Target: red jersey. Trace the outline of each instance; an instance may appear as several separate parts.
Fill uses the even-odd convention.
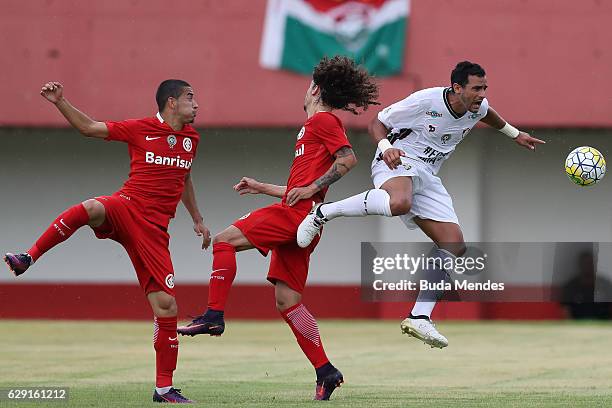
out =
[[[186,125],[179,131],[175,131],[158,116],[139,120],[132,119],[119,122],[106,122],[109,134],[106,140],[127,142],[131,162],[129,177],[117,194],[137,203],[141,208],[142,214],[146,220],[167,229],[170,219],[174,217],[177,205],[182,196],[186,175],[190,172],[200,137],[193,127]]]
[[[337,116],[329,112],[317,112],[305,122],[297,137],[295,148],[295,156],[287,183],[287,188],[282,200],[285,204],[287,193],[294,188],[308,186],[327,172],[335,160],[334,155],[341,147],[351,147],[341,121]],[[309,200],[319,202],[323,201],[328,188],[326,187],[318,192]]]

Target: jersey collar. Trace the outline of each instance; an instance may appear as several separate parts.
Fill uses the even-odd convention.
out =
[[[164,122],[164,121],[160,113],[158,112],[157,111],[156,116],[159,121],[159,122],[163,124]]]
[[[458,113],[453,110],[448,99],[448,96],[451,91],[451,87],[448,87],[444,89],[443,95],[443,99],[446,106],[451,115],[456,119],[460,119],[463,115],[459,115]]]

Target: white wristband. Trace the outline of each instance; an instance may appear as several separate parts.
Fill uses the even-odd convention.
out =
[[[389,140],[386,137],[378,142],[378,147],[381,151],[381,153],[383,153],[390,148],[392,148],[393,147]]]
[[[508,123],[506,121],[506,123],[499,131],[513,139],[516,139],[520,133],[520,131]]]

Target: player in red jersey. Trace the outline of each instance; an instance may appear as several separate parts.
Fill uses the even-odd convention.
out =
[[[313,79],[305,96],[304,107],[308,118],[297,136],[294,159],[286,186],[261,183],[249,178],[244,178],[233,188],[241,194],[265,194],[283,199],[280,203],[256,210],[242,217],[213,238],[213,262],[210,280],[208,310],[187,326],[179,327],[178,332],[185,335],[207,334],[220,335],[225,329],[223,315],[230,288],[236,274],[236,252],[256,248],[265,256],[271,251],[272,255],[267,279],[274,285],[277,308],[293,332],[299,345],[316,370],[317,384],[315,399],[326,400],[343,381],[342,375],[329,361],[324,351],[315,319],[301,302],[301,295],[306,281],[310,256],[318,241],[305,248],[298,247],[295,240],[298,226],[311,209],[314,204],[322,202],[329,186],[348,172],[357,162],[339,118],[331,112],[336,109],[346,110],[357,114],[357,108],[367,109],[369,105],[374,104],[378,94],[377,86],[365,70],[346,57],[335,57],[331,59],[324,58],[314,70]]]
[[[99,239],[112,238],[125,248],[134,266],[140,284],[154,312],[154,346],[156,353],[156,387],[152,399],[157,402],[192,403],[173,387],[172,380],[178,357],[177,322],[177,306],[174,294],[174,273],[169,250],[168,223],[174,216],[178,202],[182,201],[193,219],[196,234],[203,237],[202,249],[207,248],[210,242],[210,234],[204,223],[196,202],[190,171],[197,150],[199,135],[190,124],[194,121],[198,106],[194,98],[194,91],[187,82],[179,80],[166,80],[160,84],[156,96],[159,111],[154,117],[116,122],[98,122],[76,109],[64,98],[62,84],[51,81],[42,87],[41,95],[56,106],[70,124],[85,136],[128,143],[131,162],[129,178],[118,192],[110,196],[102,196],[87,200],[64,211],[57,217],[26,254],[5,254],[4,259],[16,276],[21,275],[47,251],[67,239],[80,227],[89,225]]]

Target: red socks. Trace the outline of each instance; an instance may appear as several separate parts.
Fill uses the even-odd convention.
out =
[[[68,209],[58,216],[57,218],[40,237],[28,252],[35,262],[42,254],[43,254],[60,243],[66,240],[79,228],[85,225],[89,222],[89,215],[82,204],[78,204]]]
[[[230,289],[236,275],[236,251],[233,246],[224,242],[213,244],[213,258],[212,271],[209,284],[208,308],[217,311],[224,311],[229,294]]]
[[[320,367],[329,362],[329,360],[326,355],[321,341],[317,322],[303,304],[299,303],[280,313],[292,330],[300,347],[315,369]]]
[[[155,317],[154,322],[154,346],[156,353],[156,387],[160,388],[172,386],[173,373],[176,368],[178,355],[179,344],[177,334],[177,316],[173,317]]]

